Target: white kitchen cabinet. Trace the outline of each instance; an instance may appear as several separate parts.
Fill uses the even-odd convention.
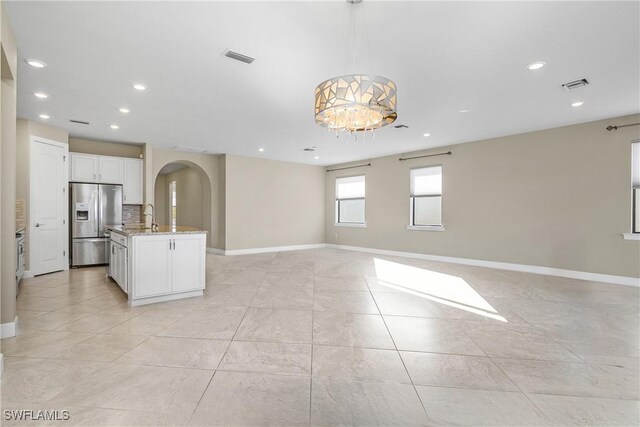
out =
[[[98,182],[110,184],[123,184],[124,180],[124,159],[119,157],[98,156],[98,161],[99,165],[98,172]]]
[[[98,173],[99,165],[98,156],[74,153],[70,153],[70,181],[77,182],[98,182]]]
[[[127,285],[127,248],[119,244],[112,242],[111,262],[110,267],[111,276],[126,294],[128,292]]]
[[[123,185],[123,204],[140,205],[143,203],[143,161],[139,159],[94,155],[78,153],[70,153],[70,172],[69,176],[71,182],[83,182],[113,184],[119,184]]]
[[[133,272],[132,295],[130,295],[130,300],[139,298],[156,296],[171,293],[172,287],[171,283],[172,279],[171,274],[171,258],[172,252],[170,246],[172,240],[169,235],[154,235],[150,236],[133,236],[133,257],[132,262]]]
[[[127,245],[127,237],[115,233],[111,234],[110,246],[111,248],[109,262],[109,275],[121,288],[126,293],[128,293],[128,257],[126,243]]]
[[[143,204],[143,164],[142,160],[136,159],[124,159],[124,171],[123,194],[123,204]]]
[[[172,236],[173,242],[171,256],[172,292],[180,292],[201,289],[205,281],[206,263],[206,253],[205,240],[201,234],[181,234]]]
[[[205,285],[206,263],[206,233],[177,233],[156,235],[151,234],[134,235],[129,238],[129,278],[128,285],[130,305],[139,305],[148,303],[201,295]]]

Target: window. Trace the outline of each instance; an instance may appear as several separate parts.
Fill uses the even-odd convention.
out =
[[[177,196],[176,181],[171,181],[169,185],[170,212],[170,225],[174,228],[177,224]]]
[[[442,166],[433,166],[416,169],[411,169],[410,174],[410,226],[417,227],[442,227]]]
[[[347,177],[341,178],[336,178],[336,223],[341,224],[365,225],[365,175],[362,176]]]
[[[640,233],[640,141],[632,142],[632,186],[633,208],[633,222],[632,229],[633,233]]]

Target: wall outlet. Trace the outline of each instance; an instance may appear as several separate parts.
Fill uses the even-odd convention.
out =
[[[338,232],[334,233],[334,237],[337,238],[338,238],[338,233],[336,233]]]

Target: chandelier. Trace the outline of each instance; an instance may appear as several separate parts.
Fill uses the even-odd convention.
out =
[[[356,74],[335,77],[325,81],[318,85],[315,91],[315,119],[317,124],[331,130],[352,132],[372,130],[380,128],[394,122],[397,118],[396,107],[396,86],[394,82],[384,77],[369,75]]]
[[[397,87],[393,81],[384,77],[367,74],[348,74],[329,79],[319,84],[315,90],[315,120],[317,124],[330,130],[338,132],[343,131],[350,133],[372,131],[392,123],[396,120]],[[354,10],[354,6],[350,6],[349,47],[351,55],[350,61],[352,68],[355,61],[355,50],[354,35],[356,23]],[[347,0],[348,3],[356,4],[363,0]]]

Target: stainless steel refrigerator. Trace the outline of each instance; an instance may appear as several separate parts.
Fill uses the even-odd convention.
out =
[[[122,206],[123,200],[122,185],[116,185],[78,183],[70,183],[71,240],[71,266],[78,266],[104,264],[108,263],[109,245],[108,232],[105,236],[104,225],[122,225]]]

